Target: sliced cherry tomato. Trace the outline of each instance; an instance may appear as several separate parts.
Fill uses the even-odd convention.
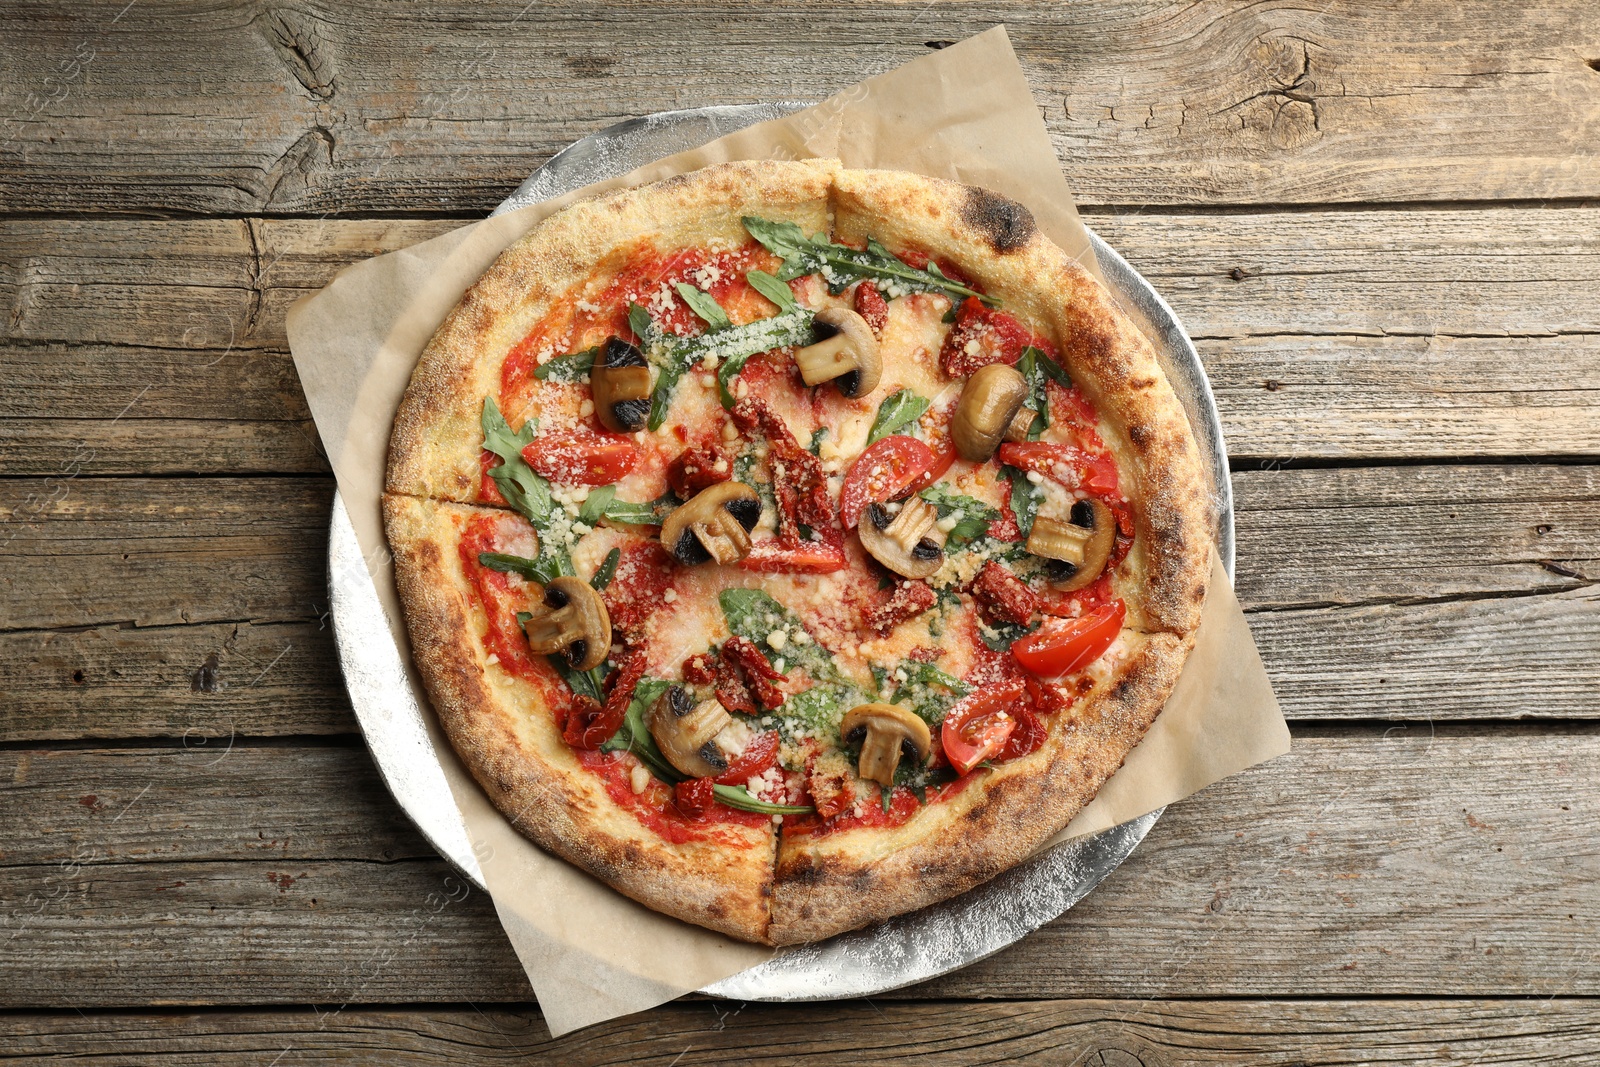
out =
[[[755,542],[750,553],[739,565],[745,569],[758,572],[801,573],[829,573],[845,569],[848,562],[842,546],[828,541],[802,541],[794,548],[784,548],[776,538]]]
[[[764,731],[753,736],[738,757],[733,760],[727,771],[715,779],[716,784],[731,785],[745,785],[751,778],[760,776],[776,764],[779,750],[779,737],[776,731]]]
[[[965,775],[980,763],[1002,751],[1017,725],[1016,711],[1023,707],[1025,688],[1021,680],[1014,680],[983,687],[965,697],[950,710],[941,727],[941,746],[946,757],[961,775]]]
[[[1080,618],[1046,622],[1040,630],[1016,641],[1011,647],[1011,654],[1025,669],[1042,678],[1058,679],[1077,672],[1099,658],[1117,638],[1126,614],[1125,604],[1119,598]]]
[[[861,453],[846,475],[840,495],[840,518],[846,529],[854,528],[868,505],[894,499],[914,487],[937,465],[938,458],[930,447],[914,437],[893,434],[877,442]]]
[[[695,778],[678,783],[674,788],[674,805],[680,813],[689,818],[697,818],[706,814],[716,802],[714,787],[716,783],[710,778]]]
[[[1027,471],[1035,471],[1058,482],[1100,496],[1115,497],[1118,490],[1118,475],[1114,460],[1108,455],[1091,453],[1069,445],[1040,442],[1008,442],[1001,445],[999,451],[1000,462]]]
[[[523,457],[534,470],[545,477],[560,484],[597,485],[612,484],[631,472],[639,457],[639,448],[628,437],[588,433],[546,435],[538,437],[523,449]]]

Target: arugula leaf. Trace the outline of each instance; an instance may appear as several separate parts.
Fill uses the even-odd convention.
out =
[[[827,426],[819,426],[813,432],[807,448],[813,455],[820,455],[820,446],[827,436],[829,431]]]
[[[1034,630],[1037,626],[1025,627],[1002,620],[993,625],[979,625],[978,630],[979,637],[991,651],[1003,652],[1009,649],[1014,642]]]
[[[831,654],[813,639],[803,644],[792,639],[796,631],[808,633],[800,619],[762,589],[735,588],[724,590],[718,598],[730,631],[755,643],[771,658],[781,656],[790,662],[804,667],[815,682],[832,681],[849,685],[853,684],[840,673]],[[767,636],[779,628],[788,631],[792,636],[781,652],[772,648],[767,642]]]
[[[867,250],[860,250],[827,241],[822,234],[808,239],[796,223],[748,216],[741,219],[751,236],[785,261],[776,278],[784,281],[810,274],[820,274],[835,295],[857,279],[870,278],[887,282],[885,297],[903,292],[942,292],[959,301],[960,297],[978,297],[991,306],[998,306],[998,301],[956,283],[937,270],[912,268],[875,240],[869,238]]]
[[[605,515],[616,494],[615,485],[604,485],[591,488],[580,509],[578,517],[580,521],[592,527]]]
[[[850,684],[822,683],[789,697],[781,710],[780,729],[790,734],[797,725],[803,726],[809,734],[828,733],[836,736],[843,717],[848,709],[864,702],[865,695]]]
[[[681,781],[686,777],[675,769],[660,752],[644,720],[649,708],[671,684],[667,681],[645,677],[637,685],[633,698],[625,712],[623,723],[615,734],[600,746],[600,751],[605,752],[624,750],[632,752],[651,772],[653,776],[669,784]]]
[[[920,492],[921,498],[936,507],[940,520],[959,512],[961,517],[957,524],[947,535],[946,546],[947,551],[958,551],[987,533],[990,523],[1000,518],[999,511],[972,497],[951,492],[942,481]]]
[[[561,383],[573,383],[586,380],[593,366],[594,361],[600,349],[596,346],[578,352],[554,358],[536,368],[533,376],[540,380],[549,380]]]
[[[1027,472],[1005,464],[1001,468],[1001,475],[1011,483],[1009,501],[1024,542],[1030,534],[1034,521],[1045,494],[1042,487],[1034,484],[1028,479]]]
[[[543,585],[562,575],[562,570],[557,559],[548,555],[533,559],[510,554],[485,552],[478,555],[480,565],[496,571],[519,574],[523,577]]]
[[[890,703],[905,704],[930,725],[938,725],[956,701],[971,692],[971,687],[933,664],[907,659],[899,665],[895,674],[904,673],[907,680],[898,686],[890,698]]]
[[[725,407],[732,407],[731,382],[750,356],[776,348],[811,343],[813,313],[797,305],[775,316],[739,325],[712,329],[690,338],[658,330],[643,307],[633,303],[630,307],[630,327],[644,340],[645,354],[660,370],[652,393],[648,429],[657,431],[664,422],[673,391],[687,369],[711,356],[717,364],[719,392]]]
[[[502,495],[510,505],[539,528],[549,523],[554,505],[548,481],[534,471],[523,458],[522,449],[532,441],[537,429],[537,422],[530,418],[517,433],[513,433],[492,397],[485,397],[480,423],[484,436],[483,447],[501,458],[502,463],[489,471]]]
[[[640,342],[641,346],[647,346],[657,337],[659,333],[645,308],[635,302],[630,302],[627,315],[629,326]]]
[[[607,554],[590,580],[591,587],[598,591],[602,591],[607,588],[615,574],[620,561],[620,548],[613,547]]]
[[[816,810],[811,806],[800,806],[776,804],[760,800],[750,795],[745,786],[730,786],[717,784],[712,787],[718,801],[736,809],[772,815],[809,814]]]
[[[660,525],[666,516],[680,504],[678,498],[669,491],[649,502],[633,502],[613,499],[608,503],[603,517],[615,522],[637,525]]]
[[[1049,412],[1046,379],[1053,380],[1065,386],[1070,386],[1071,382],[1066,372],[1042,350],[1030,345],[1025,347],[1015,366],[1028,385],[1029,391],[1028,397],[1024,400],[1023,407],[1036,413],[1028,432],[1028,440],[1037,440],[1049,424]]]
[[[762,295],[777,305],[782,312],[795,307],[796,301],[792,291],[788,285],[770,273],[758,270],[751,270],[746,273],[746,281]]]
[[[930,401],[906,389],[901,389],[882,400],[866,441],[869,446],[886,437],[892,435],[905,426],[918,420],[931,406]]]
[[[705,322],[709,332],[726,329],[732,326],[731,320],[715,299],[709,294],[684,282],[677,282],[675,287],[680,296],[695,314]]]
[[[752,447],[747,447],[734,459],[733,480],[750,486],[756,491],[764,509],[769,508],[776,510],[777,506],[775,494],[769,481],[758,477],[755,472],[756,458]]]

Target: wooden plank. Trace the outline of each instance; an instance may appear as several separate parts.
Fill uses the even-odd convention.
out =
[[[0,480],[0,514],[8,521],[4,559],[28,568],[15,576],[3,629],[92,628],[125,624],[141,628],[193,623],[294,621],[318,618],[326,608],[326,543],[332,487],[329,479],[65,479]]]
[[[67,862],[87,866],[151,863],[253,862],[294,863],[347,860],[381,863],[435,858],[435,853],[392,800],[363,744],[356,738],[330,744],[264,744],[245,736],[192,736],[163,748],[0,749],[0,779],[7,782],[8,803],[0,816],[0,865],[49,867]]]
[[[979,1058],[1032,1067],[1067,1064],[1125,1067],[1324,1064],[1532,1065],[1600,1056],[1600,1029],[1590,1000],[1559,998],[1538,1000],[1217,1000],[1173,1001],[1095,1000],[908,1002],[875,1000],[796,1006],[679,1002],[551,1041],[536,1008],[481,1006],[398,1010],[360,1007],[285,1011],[14,1015],[0,1016],[0,1034],[18,1063],[57,1062],[57,1058],[107,1056],[128,1067],[165,1065],[184,1055],[218,1065],[261,1064],[277,1053],[296,1067],[343,1063],[355,1052],[397,1066],[498,1064],[514,1053],[520,1063],[600,1067],[604,1065],[749,1064],[753,1055],[769,1065],[873,1063],[963,1067]]]
[[[340,674],[327,618],[284,623],[210,623],[142,628],[116,626],[0,633],[0,691],[7,706],[0,741],[136,737],[185,738],[191,747],[216,747],[239,735],[267,736],[352,733],[358,730]]]
[[[1222,782],[1171,808],[1130,860],[1078,907],[998,957],[917,989],[915,997],[1125,997],[1459,995],[1600,995],[1593,948],[1600,925],[1600,849],[1587,832],[1600,806],[1600,734],[1594,729],[1413,729],[1300,731],[1292,753]],[[482,894],[463,895],[442,862],[319,857],[408,846],[374,777],[355,772],[359,749],[237,749],[207,772],[188,768],[189,752],[4,753],[28,800],[5,840],[56,862],[0,865],[0,914],[10,929],[0,944],[8,1007],[204,1004],[526,1000],[529,993]],[[252,775],[275,755],[284,768]],[[186,789],[205,799],[185,804]]]
[[[1157,204],[1585,198],[1600,191],[1583,149],[1597,131],[1588,42],[1600,32],[1592,5],[1575,0],[1541,6],[1431,2],[1398,10],[1344,3],[1309,9],[1289,3],[1108,4],[1092,7],[996,2],[881,6],[867,22],[847,3],[726,5],[548,4],[532,10],[513,2],[433,7],[398,19],[374,4],[259,9],[230,3],[174,21],[167,6],[102,4],[46,21],[19,4],[0,20],[13,92],[0,142],[13,164],[0,171],[0,203],[17,212],[104,210],[225,213],[486,211],[555,150],[596,128],[653,110],[764,99],[815,99],[1004,21],[1078,197],[1086,203]]]
[[[1600,631],[1593,625],[1600,568],[1600,468],[1572,466],[1356,468],[1238,472],[1239,592],[1286,713],[1296,719],[1594,718],[1600,714]],[[325,534],[330,485],[323,479],[83,479],[59,479],[57,494],[35,480],[0,481],[0,506],[13,591],[0,637],[0,687],[13,711],[0,722],[0,740],[344,732],[354,728],[326,627]],[[1537,699],[1529,699],[1529,678],[1539,679]]]
[[[1488,596],[1579,589],[1600,579],[1600,466],[1475,466],[1245,470],[1234,472],[1238,566],[1237,591],[1249,610]]]
[[[1211,375],[1231,452],[1239,462],[1268,459],[1600,455],[1600,323],[1587,293],[1600,287],[1600,211],[1507,211],[1327,212],[1239,216],[1100,216],[1091,221],[1164,291],[1195,335]],[[0,453],[9,472],[57,475],[69,468],[107,474],[325,471],[283,337],[283,310],[354,260],[405,246],[455,226],[451,222],[250,220],[155,222],[109,219],[0,221],[0,306],[12,306],[2,354],[11,373],[0,387]]]

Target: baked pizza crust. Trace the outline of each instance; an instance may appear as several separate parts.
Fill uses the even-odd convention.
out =
[[[577,204],[553,216],[507,250],[469,291],[426,348],[398,412],[391,447],[384,512],[418,667],[451,741],[493,801],[528,837],[652,908],[747,940],[786,944],[815,940],[946,899],[1013,866],[1066,825],[1124,760],[1159,712],[1192,645],[1205,595],[1214,518],[1213,498],[1181,406],[1159,368],[1152,348],[1097,281],[1038,231],[1025,207],[986,191],[906,173],[843,170],[836,161],[729,163]],[[669,845],[610,800],[596,778],[579,765],[535,691],[485,662],[483,613],[473,602],[451,533],[479,489],[482,398],[500,393],[502,359],[564,294],[648,240],[665,249],[746,239],[740,217],[749,214],[798,222],[807,233],[831,231],[847,243],[874,237],[892,248],[914,247],[950,261],[1057,344],[1068,373],[1096,407],[1135,517],[1134,547],[1117,569],[1117,587],[1129,608],[1117,670],[1070,716],[1060,716],[1040,751],[1007,763],[890,831],[856,829],[773,841],[772,832],[736,853],[709,845]],[[513,426],[535,412],[505,412]]]

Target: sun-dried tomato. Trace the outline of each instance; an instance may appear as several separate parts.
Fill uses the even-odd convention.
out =
[[[568,715],[563,733],[564,740],[575,749],[596,750],[615,733],[620,726],[646,667],[645,655],[635,650],[624,658],[619,668],[613,672],[609,680],[610,686],[604,705],[597,704],[592,698],[581,696],[575,698],[573,707]]]
[[[1037,596],[1009,570],[996,561],[989,561],[972,584],[971,591],[989,621],[1001,620],[1019,625],[1026,624],[1039,607]]]
[[[826,535],[836,521],[833,505],[827,489],[827,479],[818,458],[799,445],[783,420],[765,401],[753,396],[738,401],[732,409],[732,416],[739,429],[746,434],[759,432],[768,442],[773,489],[778,505],[778,540],[784,547],[793,549],[799,546],[803,538],[800,526],[805,525]]]
[[[686,500],[708,487],[729,480],[732,474],[732,460],[719,445],[713,444],[703,448],[688,448],[673,460],[667,467],[667,483],[679,497]]]
[[[868,324],[876,334],[881,334],[888,321],[888,304],[876,286],[871,281],[862,281],[857,286],[854,298],[855,310]]]
[[[682,667],[682,674],[685,681],[691,684],[709,684],[716,679],[717,659],[709,653],[700,653],[685,660]]]
[[[899,583],[888,597],[869,612],[866,622],[878,634],[885,637],[899,624],[920,615],[934,606],[938,597],[924,581],[905,581]]]
[[[606,731],[606,713],[602,705],[591,697],[578,695],[573,698],[564,723],[563,738],[573,749],[595,750],[616,731],[614,727]]]
[[[946,375],[953,378],[965,378],[984,366],[997,363],[1014,364],[1030,344],[1045,345],[1010,314],[986,307],[978,298],[969,297],[961,304],[955,322],[941,346],[940,365]]]
[[[744,671],[745,683],[761,706],[770,709],[781,707],[788,695],[774,683],[784,680],[785,676],[774,668],[757,646],[748,639],[735,635],[724,644],[721,655],[723,662],[735,664]]]
[[[852,806],[855,799],[854,789],[845,770],[837,769],[833,773],[819,772],[816,767],[817,760],[813,757],[806,762],[806,787],[818,815],[825,819],[838,815]]]

